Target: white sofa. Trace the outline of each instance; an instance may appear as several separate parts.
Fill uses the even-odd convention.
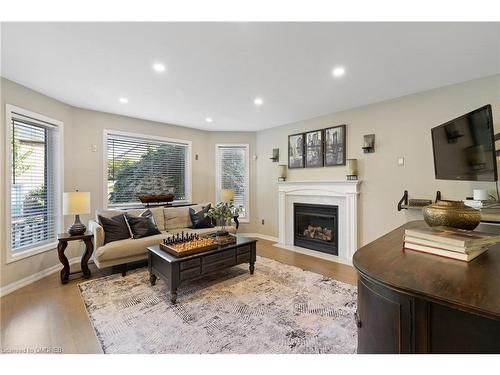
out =
[[[98,215],[106,217],[111,217],[128,212],[134,215],[139,215],[147,209],[117,210],[105,210],[97,211],[95,220],[89,221],[89,229],[94,235],[94,248],[93,258],[94,262],[98,268],[103,268],[131,263],[137,261],[143,260],[147,258],[147,247],[160,243],[162,239],[170,235],[179,233],[183,231],[186,233],[207,234],[216,232],[219,228],[191,229],[192,224],[189,213],[189,208],[199,211],[209,203],[185,207],[168,207],[170,208],[159,207],[149,208],[161,233],[153,236],[136,239],[131,238],[108,243],[104,245],[104,231],[102,226],[98,222]],[[236,228],[228,225],[225,229],[231,233],[236,233]]]

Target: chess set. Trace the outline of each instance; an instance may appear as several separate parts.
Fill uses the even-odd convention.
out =
[[[215,239],[208,237],[202,237],[196,234],[185,234],[183,231],[182,233],[165,238],[160,244],[161,249],[177,257],[183,257],[214,249],[218,247],[218,244]]]

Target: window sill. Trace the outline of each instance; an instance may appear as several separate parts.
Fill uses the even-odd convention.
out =
[[[143,209],[159,207],[163,207],[167,204],[166,203],[162,203],[158,204],[153,203],[151,206],[147,206],[147,204],[139,202],[132,202],[134,203],[130,203],[116,204],[112,205],[108,203],[105,208],[106,209],[110,210],[119,209]],[[193,203],[189,200],[175,200],[171,202],[169,202],[173,205],[168,207],[175,207],[176,204],[189,204]]]
[[[11,253],[10,249],[7,250],[6,265],[20,260],[40,254],[48,251],[57,249],[57,243],[56,241],[31,249],[27,250],[14,254]]]
[[[250,220],[247,218],[238,218],[239,223],[243,223],[245,224],[250,223]]]

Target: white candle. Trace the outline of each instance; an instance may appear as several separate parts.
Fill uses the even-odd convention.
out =
[[[285,179],[286,179],[287,175],[287,165],[279,165],[279,177]]]
[[[357,176],[358,172],[357,161],[357,159],[348,159],[346,160],[347,174],[349,176],[353,176],[353,175]]]

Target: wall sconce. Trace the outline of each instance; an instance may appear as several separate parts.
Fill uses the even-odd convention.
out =
[[[369,135],[364,135],[364,140],[362,150],[363,148],[364,153],[373,153],[375,148],[375,134],[367,134]]]
[[[279,148],[274,148],[272,152],[272,157],[270,159],[274,162],[279,162]]]
[[[347,159],[346,162],[347,171],[346,176],[347,180],[357,180],[358,178],[358,170],[357,159]]]
[[[279,165],[279,174],[278,181],[281,182],[285,181],[287,176],[287,165]]]

